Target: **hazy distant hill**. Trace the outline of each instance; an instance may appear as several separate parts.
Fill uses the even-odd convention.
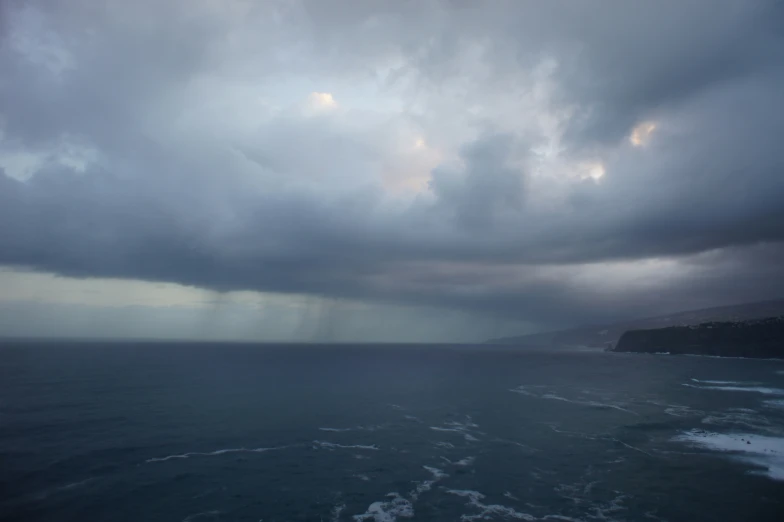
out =
[[[640,330],[661,328],[673,326],[686,326],[715,321],[726,321],[733,322],[784,315],[784,299],[702,309],[603,325],[583,326],[559,331],[512,337],[493,339],[486,342],[494,344],[505,344],[540,345],[544,344],[563,345],[580,345],[602,347],[615,346],[623,333],[629,330]]]
[[[711,322],[688,326],[677,326],[644,330],[631,330],[624,333],[613,351],[622,352],[687,354],[734,357],[769,358],[784,358],[784,317],[772,317],[767,319],[729,322]]]

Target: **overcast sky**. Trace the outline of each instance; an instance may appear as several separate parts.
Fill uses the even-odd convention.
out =
[[[784,297],[784,3],[774,0],[552,1],[433,1],[71,0],[64,2],[3,0],[0,4],[0,335],[22,335],[287,340],[468,341],[586,323],[611,321],[709,306]]]

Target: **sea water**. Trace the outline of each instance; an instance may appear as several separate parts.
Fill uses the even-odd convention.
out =
[[[784,365],[780,362],[489,346],[294,345],[207,344],[203,343],[7,342],[0,344],[0,521],[227,521],[654,520],[784,520]]]

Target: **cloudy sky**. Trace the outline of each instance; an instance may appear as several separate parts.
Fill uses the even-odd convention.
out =
[[[433,1],[71,0],[67,2],[5,0],[0,3],[0,335],[19,335],[286,340],[462,341],[784,296],[784,4],[775,0],[553,1]]]

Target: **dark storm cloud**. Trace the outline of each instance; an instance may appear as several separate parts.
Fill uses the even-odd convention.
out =
[[[30,180],[20,181],[0,173],[0,263],[78,277],[113,277],[172,282],[220,290],[247,289],[453,307],[540,322],[599,320],[780,295],[784,272],[777,263],[784,238],[784,101],[784,16],[780,2],[688,2],[523,4],[401,3],[310,3],[277,6],[267,30],[231,31],[244,17],[181,16],[190,9],[173,2],[161,14],[147,6],[99,9],[86,4],[71,9],[36,3],[30,19],[19,17],[23,4],[6,4],[3,14],[32,25],[28,32],[46,34],[53,54],[25,55],[6,29],[0,49],[3,149],[47,150],[66,138],[95,148],[102,157],[83,171],[47,159]],[[411,88],[437,106],[440,86],[459,84],[466,105],[484,102],[529,79],[526,72],[545,56],[557,61],[551,105],[573,115],[564,120],[563,156],[573,163],[601,158],[607,176],[600,181],[569,182],[551,203],[533,189],[533,149],[541,139],[527,132],[489,131],[491,120],[458,148],[458,164],[446,162],[432,170],[428,193],[411,202],[393,203],[367,173],[393,152],[383,149],[384,134],[364,136],[325,118],[282,114],[254,124],[240,139],[207,129],[203,141],[190,141],[160,128],[185,116],[177,111],[184,92],[203,77],[260,74],[272,79],[307,70],[365,79],[371,63],[391,56],[404,62],[385,81],[412,77]],[[630,285],[595,264],[680,255],[670,278],[655,277],[657,289]],[[248,51],[244,37],[264,33],[258,48],[274,49],[281,41],[303,51],[291,60]],[[633,148],[626,140],[633,127],[646,119],[659,124],[646,147]],[[474,42],[481,44],[482,67],[473,76],[466,66]],[[582,283],[582,274],[594,271],[607,280]]]
[[[462,149],[461,156],[465,164],[464,171],[461,175],[436,169],[433,172],[430,187],[437,198],[439,204],[454,215],[457,225],[472,231],[478,228],[490,227],[501,214],[511,212],[516,213],[521,209],[523,197],[523,178],[519,172],[505,164],[511,144],[511,137],[506,135],[496,136],[492,135],[483,137]]]

